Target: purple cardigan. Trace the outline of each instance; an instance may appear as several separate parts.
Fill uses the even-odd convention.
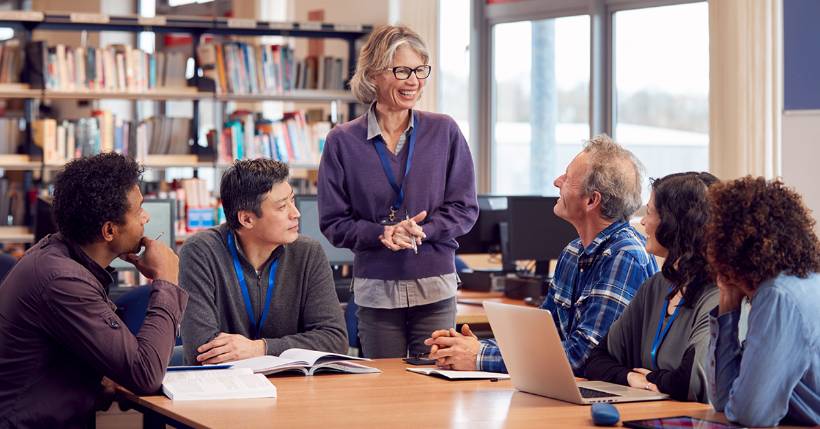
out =
[[[471,229],[478,216],[474,169],[469,147],[455,122],[449,116],[414,110],[415,132],[417,134],[413,162],[404,186],[405,200],[398,214],[412,216],[426,209],[428,216],[421,224],[427,238],[418,249],[418,256],[411,251],[393,252],[382,245],[378,238],[385,228],[377,222],[386,217],[395,195],[387,179],[372,140],[367,140],[367,113],[347,123],[337,126],[328,134],[318,174],[318,201],[321,231],[334,246],[351,249],[354,253],[354,277],[388,280],[412,280],[456,272],[453,262],[457,245],[456,238],[465,234]],[[388,150],[395,177],[402,182],[409,144],[405,144],[399,154],[394,155]]]

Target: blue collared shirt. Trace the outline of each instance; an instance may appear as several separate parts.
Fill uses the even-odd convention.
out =
[[[776,426],[786,417],[789,423],[807,425],[820,425],[820,314],[820,274],[815,273],[804,279],[782,274],[761,284],[753,297],[749,314],[746,340],[742,344],[738,339],[739,310],[719,315],[717,307],[712,313],[710,319],[710,342],[703,366],[706,370],[709,400],[717,411],[724,412],[728,420],[748,426]]]
[[[611,325],[622,313],[641,284],[658,271],[657,262],[645,251],[645,240],[627,221],[619,221],[608,226],[595,237],[588,247],[584,248],[580,238],[573,240],[561,253],[547,296],[541,308],[551,312],[561,337],[564,348],[570,363],[575,371],[580,370],[592,350],[603,338]],[[494,339],[483,340],[475,364],[480,371],[507,372],[499,349]]]

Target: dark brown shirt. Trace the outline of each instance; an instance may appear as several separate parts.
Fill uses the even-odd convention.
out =
[[[187,300],[187,293],[171,283],[155,280],[145,320],[137,336],[132,335],[122,320],[115,314],[116,307],[107,296],[107,287],[112,281],[110,273],[98,265],[78,247],[57,234],[46,237],[26,253],[0,285],[0,427],[81,427],[89,424],[103,375],[139,394],[156,392],[160,387]]]

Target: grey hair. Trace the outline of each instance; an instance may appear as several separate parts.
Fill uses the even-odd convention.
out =
[[[376,100],[376,87],[372,80],[373,75],[390,67],[397,49],[401,46],[406,45],[413,49],[423,60],[426,65],[429,60],[429,52],[419,35],[408,27],[401,25],[395,26],[387,25],[376,28],[371,34],[361,49],[356,66],[356,70],[350,81],[350,86],[354,95],[361,103],[369,104]]]
[[[627,220],[642,206],[641,192],[644,167],[632,152],[612,141],[610,137],[605,134],[600,134],[585,143],[583,151],[589,155],[590,165],[589,172],[583,183],[585,192],[589,195],[597,191],[601,196],[601,215],[610,221]]]

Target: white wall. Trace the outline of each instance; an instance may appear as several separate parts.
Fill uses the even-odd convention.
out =
[[[803,196],[805,204],[813,211],[814,219],[820,223],[820,163],[820,110],[793,110],[784,112],[782,124],[782,163],[783,179],[786,184],[794,187]],[[815,228],[820,234],[820,224]]]

